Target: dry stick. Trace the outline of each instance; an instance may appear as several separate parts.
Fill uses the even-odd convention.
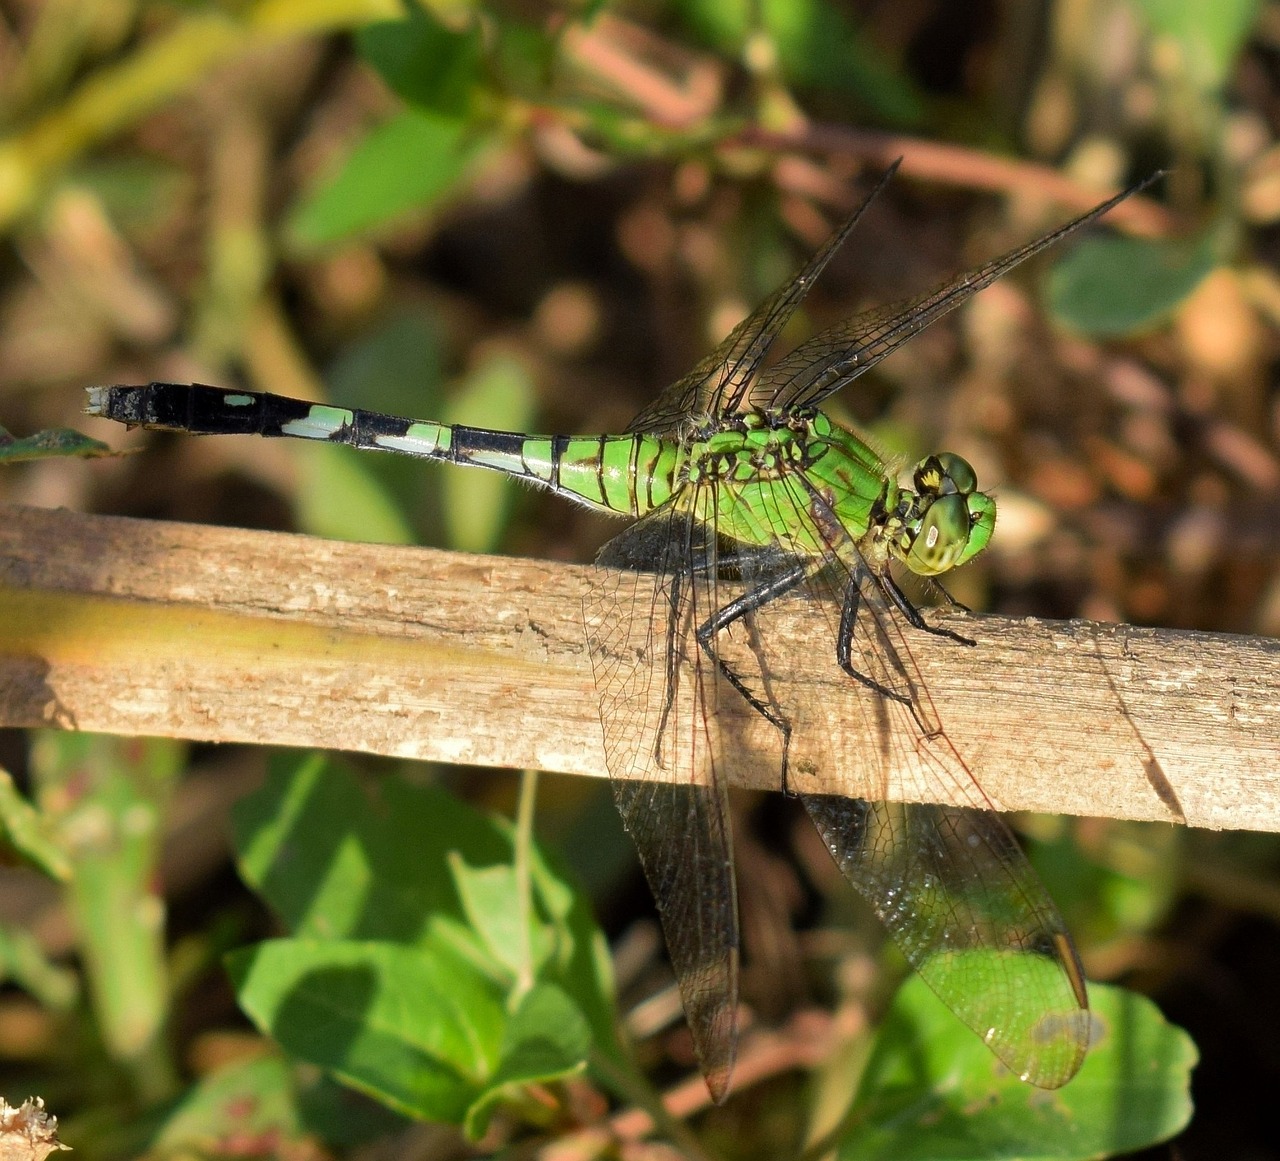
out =
[[[313,746],[490,766],[602,775],[605,769],[597,704],[581,619],[580,593],[590,569],[542,562],[23,508],[0,509],[0,725],[61,727],[133,735]],[[1134,628],[1129,626],[931,613],[931,617],[976,639],[973,649],[918,632],[909,640],[942,724],[994,803],[1003,808],[1153,820],[1185,819],[1202,827],[1280,830],[1280,644],[1270,639]],[[849,685],[828,662],[833,648],[828,620],[798,608],[784,645],[800,673],[813,668],[813,697],[839,696]],[[777,746],[770,727],[741,706],[726,706],[742,730],[742,759],[732,776],[742,784],[777,788]],[[873,742],[858,714],[834,722],[829,752],[852,756],[852,769]],[[889,797],[902,795],[890,770]]]

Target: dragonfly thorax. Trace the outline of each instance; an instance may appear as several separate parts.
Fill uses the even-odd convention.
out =
[[[775,481],[790,472],[802,471],[826,449],[814,431],[810,414],[753,411],[723,417],[704,428],[690,448],[686,463],[686,477],[689,485],[714,481],[747,484]]]

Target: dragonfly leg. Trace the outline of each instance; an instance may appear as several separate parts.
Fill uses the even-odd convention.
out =
[[[861,601],[861,594],[858,575],[854,574],[850,579],[842,609],[836,644],[837,663],[844,672],[871,690],[886,698],[900,703],[910,708],[912,703],[909,697],[887,687],[856,669],[852,661],[852,643],[854,630]],[[921,626],[926,627],[921,620]]]
[[[970,608],[959,601],[947,590],[945,586],[934,577],[931,584],[936,591],[940,592],[947,602],[948,606],[966,613],[973,612]]]
[[[808,567],[802,561],[735,599],[714,612],[696,631],[696,638],[703,651],[723,676],[753,709],[779,730],[782,740],[781,791],[788,795],[788,766],[792,727],[780,710],[751,691],[741,676],[716,653],[714,642],[717,634],[800,584],[808,574]]]
[[[877,578],[882,590],[886,593],[913,628],[969,646],[977,646],[974,640],[952,630],[930,625],[905,595],[889,574]],[[950,598],[944,591],[952,604],[963,609],[964,607]]]

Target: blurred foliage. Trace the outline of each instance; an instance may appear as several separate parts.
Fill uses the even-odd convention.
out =
[[[587,560],[606,532],[597,519],[488,476],[314,446],[140,438],[102,427],[90,433],[139,454],[114,458],[74,431],[85,385],[187,378],[516,430],[617,431],[813,248],[871,170],[904,153],[903,173],[806,305],[793,339],[868,305],[914,294],[1093,203],[1102,191],[1166,166],[1165,211],[1133,209],[1038,273],[993,288],[832,403],[907,455],[944,445],[967,455],[1000,496],[994,547],[956,579],[966,602],[991,610],[1270,634],[1280,632],[1280,574],[1276,562],[1280,173],[1275,68],[1280,6],[1263,0],[1070,0],[1030,7],[721,0],[639,2],[4,0],[0,5],[0,412],[0,449],[3,500]],[[320,760],[279,764],[262,789],[243,797],[255,759],[52,734],[6,750],[0,810],[9,840],[0,959],[12,988],[0,1005],[0,1066],[11,1098],[41,1092],[79,1156],[327,1155],[375,1142],[423,1157],[556,1143],[606,1155],[629,1147],[607,1101],[640,1102],[687,1155],[700,1147],[656,1108],[640,1070],[666,1081],[693,1068],[681,1032],[614,1042],[612,1006],[629,1013],[662,977],[655,950],[611,981],[585,895],[536,847],[522,865],[512,828],[380,768],[374,785]],[[801,849],[791,862],[741,860],[742,900],[790,898],[770,928],[749,925],[747,998],[764,1024],[805,996],[837,1001],[848,1036],[803,1086],[778,1073],[697,1120],[703,1150],[729,1157],[790,1155],[835,1126],[841,1156],[1084,1156],[1140,1147],[1184,1123],[1188,1043],[1132,993],[1095,989],[1107,1033],[1077,1085],[1049,1097],[991,1076],[992,1058],[910,981],[887,1013],[858,971],[869,936],[853,935]],[[1222,836],[1098,820],[1029,820],[1035,860],[1078,937],[1090,976],[1148,990],[1202,1045],[1195,1118],[1176,1146],[1183,1157],[1265,1156],[1273,1136],[1280,851],[1269,836]],[[544,784],[542,829],[561,835],[626,963],[652,922],[613,877],[630,864],[603,788]],[[235,796],[238,863],[253,895],[232,885],[218,838]],[[440,1012],[431,972],[444,971],[475,1003]],[[500,806],[501,778],[467,778],[468,794]],[[450,1123],[430,1139],[401,1112]],[[795,946],[786,910],[814,925]],[[1151,1072],[1117,1063],[1136,1043]],[[803,970],[769,970],[789,946]]]

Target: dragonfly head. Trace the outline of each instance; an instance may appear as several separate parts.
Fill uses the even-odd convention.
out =
[[[977,489],[976,475],[967,461],[951,452],[928,456],[916,466],[913,475],[916,502],[898,537],[898,555],[914,573],[924,576],[937,576],[965,563],[986,547],[994,529],[996,514],[995,500]]]

